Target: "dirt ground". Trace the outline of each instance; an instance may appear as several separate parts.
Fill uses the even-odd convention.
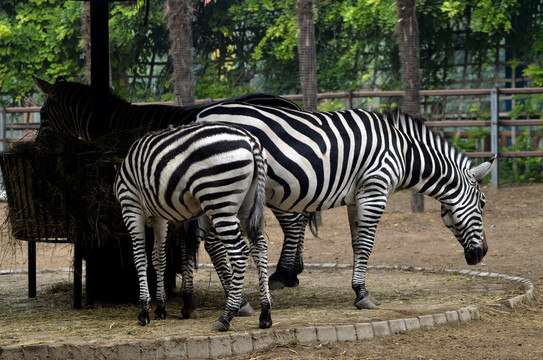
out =
[[[543,184],[495,189],[486,186],[487,203],[484,219],[489,251],[482,263],[471,267],[465,264],[462,248],[441,222],[438,201],[425,197],[425,213],[415,215],[409,211],[409,192],[397,192],[391,199],[379,226],[370,265],[392,265],[422,267],[432,269],[468,269],[519,276],[530,279],[535,287],[536,300],[509,310],[480,306],[482,320],[466,323],[455,323],[362,342],[279,346],[273,349],[241,356],[235,359],[462,359],[543,359],[543,302],[540,295],[543,288],[542,244],[543,236]],[[305,263],[329,263],[352,264],[352,256],[345,208],[322,212],[323,224],[316,239],[308,233],[305,249]],[[38,269],[69,268],[72,248],[68,245],[56,245],[38,244]],[[7,246],[3,240],[0,250],[0,270],[25,268],[25,243]],[[282,241],[278,224],[268,215],[265,231],[270,245],[269,255],[271,263],[277,262]],[[345,316],[370,316],[353,309],[354,294],[349,285],[350,273],[342,276],[348,301],[339,304]],[[387,284],[372,281],[371,277],[380,278],[379,274],[369,272],[368,277],[369,290],[384,297],[384,308],[395,300],[387,295]],[[312,276],[316,276],[314,270],[307,269],[298,289],[282,290],[293,294],[295,300],[297,291],[310,288]],[[324,286],[321,295],[317,286],[315,296],[326,297],[336,306],[335,294],[328,294]],[[456,290],[448,285],[444,287],[453,296]],[[207,262],[207,258],[202,254],[200,261]],[[281,321],[275,320],[274,326],[280,326]],[[0,281],[5,285],[5,279],[0,275]],[[438,281],[435,289],[442,290]],[[421,294],[420,303],[425,303]],[[429,276],[423,281],[431,281]],[[303,308],[299,316],[303,318]]]

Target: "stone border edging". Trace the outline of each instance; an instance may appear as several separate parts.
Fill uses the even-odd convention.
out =
[[[263,330],[251,332],[243,332],[212,336],[192,337],[171,337],[158,340],[146,340],[106,345],[102,345],[94,343],[49,345],[47,344],[0,347],[0,358],[6,360],[33,359],[89,359],[100,358],[126,360],[177,359],[205,359],[241,355],[279,345],[287,345],[291,343],[336,342],[358,341],[405,332],[422,328],[436,326],[459,321],[464,322],[481,319],[478,306],[468,306],[456,310],[410,318],[341,325],[297,327],[283,330]],[[425,271],[472,276],[499,278],[523,284],[524,293],[503,301],[502,305],[512,309],[523,301],[533,299],[534,286],[530,280],[503,274],[464,270],[438,270],[415,267],[391,266],[369,266],[369,269],[407,271]],[[305,268],[330,268],[347,269],[353,266],[345,264],[306,264]],[[208,265],[198,265],[204,268]]]

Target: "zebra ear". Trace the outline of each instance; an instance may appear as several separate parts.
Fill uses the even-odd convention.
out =
[[[39,90],[44,94],[50,96],[52,92],[53,88],[53,84],[51,84],[44,80],[38,78],[34,76],[32,76],[33,80],[34,83]]]
[[[493,158],[475,167],[470,170],[471,175],[478,181],[483,179],[485,176],[489,174],[494,164],[494,160],[498,157],[494,156]]]

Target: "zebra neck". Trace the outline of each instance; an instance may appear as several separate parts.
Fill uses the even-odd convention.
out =
[[[429,196],[441,201],[444,201],[464,187],[467,180],[466,171],[470,168],[468,158],[451,147],[448,152],[437,150],[423,143],[419,143],[410,147],[406,155],[406,167],[407,171],[402,187],[410,189]]]

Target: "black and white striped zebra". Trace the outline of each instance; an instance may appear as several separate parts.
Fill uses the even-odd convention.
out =
[[[222,331],[227,331],[240,306],[242,288],[250,252],[255,262],[259,275],[261,311],[259,326],[264,329],[271,326],[271,302],[268,289],[267,266],[267,245],[262,235],[263,212],[265,196],[266,166],[264,153],[257,139],[241,128],[230,125],[210,123],[188,125],[148,134],[133,144],[117,173],[114,186],[116,195],[121,205],[123,220],[132,238],[135,263],[140,283],[140,298],[141,309],[137,320],[144,325],[150,322],[149,314],[150,296],[147,283],[147,258],[145,250],[145,224],[150,224],[154,230],[153,264],[157,275],[157,297],[158,305],[155,313],[158,318],[164,318],[166,314],[164,304],[166,297],[164,286],[165,256],[165,244],[168,221],[183,221],[197,218],[203,215],[209,219],[210,228],[205,238],[211,256],[219,258],[221,265],[228,267],[227,254],[233,275],[222,279],[227,297],[226,309],[212,329]],[[250,242],[250,249],[246,244],[240,230],[240,222]]]
[[[112,133],[116,134],[120,132],[125,135],[129,134],[138,138],[150,131],[164,129],[171,125],[177,126],[192,123],[195,119],[197,114],[204,109],[218,103],[195,105],[186,107],[161,105],[163,104],[134,105],[112,94],[109,99],[109,119],[99,119],[99,123],[92,120],[91,91],[90,86],[73,82],[66,81],[63,77],[58,77],[54,84],[38,78],[32,77],[36,86],[46,97],[44,104],[40,110],[41,118],[40,132],[46,129],[52,129],[62,134],[87,141],[91,141]],[[251,94],[223,100],[230,102],[242,102],[295,109],[300,109],[295,103],[281,97],[267,94]]]
[[[210,104],[187,107],[156,105],[133,105],[115,96],[111,96],[109,105],[110,115],[109,119],[99,119],[101,123],[94,123],[92,117],[91,88],[86,85],[67,81],[61,76],[53,84],[41,79],[34,77],[34,83],[39,90],[46,95],[46,100],[40,111],[41,115],[40,135],[50,129],[65,135],[88,141],[96,140],[113,132],[115,137],[129,137],[128,145],[132,143],[131,139],[139,138],[149,131],[163,129],[170,125],[181,125],[193,122],[200,111],[212,105]],[[273,210],[285,235],[284,240],[286,256],[281,256],[276,273],[269,279],[277,279],[276,284],[280,282],[290,287],[299,284],[296,275],[303,270],[303,261],[300,256],[294,255],[291,260],[289,248],[299,248],[302,243],[306,224],[311,217],[307,214],[291,214]],[[195,313],[193,300],[192,271],[195,261],[192,256],[187,256],[183,251],[181,265],[182,280],[181,293],[184,299],[183,318],[193,317]],[[275,95],[255,94],[224,100],[230,102],[252,103],[284,108],[300,109],[295,103]],[[195,225],[189,227],[196,233],[200,233]],[[182,247],[187,244],[181,242]]]
[[[442,205],[441,214],[445,225],[450,228],[463,247],[467,264],[478,264],[488,249],[483,229],[482,216],[485,199],[478,182],[491,170],[492,160],[475,167],[467,156],[434,133],[419,120],[398,112],[381,114],[357,110],[316,113],[245,104],[230,104],[226,103],[208,108],[199,113],[197,121],[219,121],[243,127],[259,139],[268,156],[267,205],[274,210],[292,213],[312,212],[348,205],[354,256],[352,287],[356,294],[355,305],[359,308],[373,308],[377,303],[366,289],[365,282],[367,265],[373,246],[376,229],[390,195],[396,188],[409,188],[438,199]]]

